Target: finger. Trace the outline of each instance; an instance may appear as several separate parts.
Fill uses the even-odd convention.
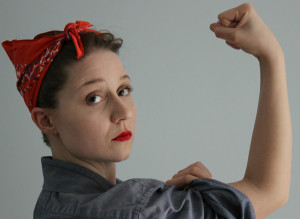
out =
[[[194,166],[200,166],[198,167],[205,166],[199,161],[196,162],[183,169],[177,172],[179,173],[188,169]]]
[[[230,9],[219,14],[218,17],[219,21],[223,26],[228,27],[230,26],[233,27],[232,23],[235,23],[236,27],[242,26],[245,22],[246,21],[245,16],[246,18],[249,11],[250,11],[252,7],[250,4],[246,3],[234,8]]]
[[[215,23],[213,23],[210,25],[210,29],[214,32],[217,27],[226,27],[224,25],[223,25],[219,22]],[[236,22],[232,22],[231,24],[227,26],[227,28],[233,28],[237,26],[237,23]]]
[[[179,178],[185,175],[190,175],[194,176],[198,178],[212,178],[212,176],[210,172],[206,169],[202,169],[197,167],[192,167],[194,168],[188,169],[179,173],[175,174],[172,178],[173,179]]]
[[[214,32],[216,37],[219,38],[223,39],[236,46],[238,46],[237,45],[239,41],[240,33],[239,29],[231,28],[222,27],[220,25],[216,27]]]
[[[202,173],[206,172],[210,174],[208,175],[211,175],[210,171],[208,169],[202,162],[198,161],[190,165],[184,169],[179,171],[178,173],[183,173],[183,172],[187,173],[188,171],[192,171],[194,168],[196,173],[197,170],[204,172]]]
[[[240,48],[231,43],[227,41],[226,40],[226,44],[237,50],[240,50]]]
[[[174,185],[178,187],[184,187],[188,185],[189,185],[189,184],[192,180],[197,179],[197,177],[190,175],[185,175],[181,177],[175,179],[169,180],[165,183],[168,185]]]
[[[192,175],[198,178],[212,178],[212,176],[210,172],[201,162],[197,162],[197,163],[191,165],[183,170],[180,171],[171,178],[173,179],[178,178],[183,176],[186,175]]]
[[[218,27],[219,27],[223,26],[224,27],[223,25],[218,22],[219,23],[213,23],[210,25],[210,29],[214,32],[216,31],[214,30]]]

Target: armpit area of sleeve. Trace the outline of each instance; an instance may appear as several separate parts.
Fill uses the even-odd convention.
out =
[[[196,192],[200,192],[202,194],[203,200],[207,206],[213,210],[216,214],[226,218],[252,219],[256,218],[254,209],[252,204],[247,196],[243,193],[227,184],[221,182],[213,179],[195,179],[190,184],[190,189]]]
[[[211,179],[195,179],[190,184],[188,190],[183,190],[173,186],[167,186],[162,189],[155,190],[150,194],[145,202],[139,218],[167,218],[165,219],[185,218],[194,219],[192,218],[205,219],[213,218],[246,219],[256,219],[253,207],[247,196],[236,189],[224,183]]]

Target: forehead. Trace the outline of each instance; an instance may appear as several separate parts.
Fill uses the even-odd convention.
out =
[[[77,87],[83,84],[87,81],[95,79],[100,78],[106,81],[115,81],[119,80],[119,78],[125,74],[127,74],[117,54],[111,51],[107,50],[95,50],[77,62],[68,67],[67,66],[68,78],[68,84],[73,87]]]

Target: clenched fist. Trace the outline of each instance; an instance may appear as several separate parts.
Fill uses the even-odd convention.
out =
[[[234,8],[226,11],[218,15],[218,22],[210,24],[210,29],[215,33],[216,37],[223,39],[227,42],[226,43],[235,49],[241,49],[248,53],[252,54],[259,59],[269,59],[281,52],[281,48],[276,38],[272,32],[259,16],[252,5],[248,3],[246,3]]]

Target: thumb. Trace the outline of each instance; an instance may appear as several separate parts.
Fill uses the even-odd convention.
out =
[[[214,23],[210,25],[210,29],[214,32],[216,37],[219,38],[226,40],[226,42],[227,42],[233,45],[237,44],[239,33],[240,32],[239,29],[235,28],[225,27],[219,23]]]

